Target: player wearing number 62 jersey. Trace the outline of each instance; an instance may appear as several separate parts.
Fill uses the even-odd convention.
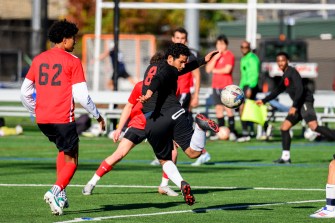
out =
[[[54,47],[40,54],[35,57],[23,83],[21,89],[21,97],[23,105],[33,114],[36,114],[36,121],[40,129],[49,140],[55,144],[59,151],[57,158],[57,180],[51,189],[44,195],[44,199],[50,206],[52,213],[56,215],[62,215],[64,207],[68,207],[68,205],[65,189],[73,176],[77,168],[78,162],[79,138],[76,129],[74,114],[75,105],[74,98],[98,121],[102,130],[105,130],[105,123],[95,105],[88,94],[88,91],[80,59],[69,53],[73,51],[76,42],[75,37],[78,31],[77,26],[73,23],[64,20],[60,20],[51,26],[48,36],[50,41],[54,43]],[[36,102],[32,96],[36,89]]]
[[[185,200],[188,205],[193,205],[195,201],[189,184],[184,181],[172,160],[173,140],[177,143],[189,158],[199,158],[205,145],[205,130],[211,130],[217,132],[218,128],[217,124],[211,120],[200,114],[196,116],[196,123],[195,130],[190,122],[176,96],[178,76],[186,73],[195,69],[209,61],[218,51],[213,51],[205,56],[207,57],[187,63],[190,52],[186,45],[179,43],[174,43],[169,46],[165,53],[165,59],[161,62],[149,66],[145,72],[142,91],[143,95],[139,99],[143,104],[143,112],[147,119],[145,130],[146,136],[162,166],[164,171],[167,175],[181,190]]]

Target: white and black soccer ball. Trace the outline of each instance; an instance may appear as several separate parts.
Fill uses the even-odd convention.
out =
[[[245,98],[244,94],[242,90],[239,86],[235,85],[227,85],[221,92],[221,100],[224,105],[229,108],[237,108],[243,103]]]

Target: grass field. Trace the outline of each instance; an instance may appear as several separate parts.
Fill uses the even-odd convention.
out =
[[[334,220],[313,219],[308,216],[325,204],[325,188],[328,164],[334,152],[334,144],[329,142],[312,142],[299,138],[293,140],[291,153],[293,165],[275,165],[271,162],[281,155],[281,143],[278,131],[271,142],[253,141],[246,143],[240,143],[224,141],[208,141],[207,146],[212,158],[209,164],[195,167],[189,165],[193,161],[180,152],[178,162],[179,169],[183,177],[191,184],[196,200],[194,206],[189,206],[184,203],[182,196],[174,197],[163,196],[157,193],[157,187],[161,180],[161,167],[149,165],[153,158],[152,148],[146,142],[134,148],[132,152],[108,174],[101,179],[92,196],[82,196],[81,189],[92,176],[102,160],[114,151],[117,145],[106,137],[94,138],[81,138],[79,167],[67,190],[70,205],[63,216],[53,216],[50,212],[49,206],[43,202],[43,195],[55,181],[55,159],[57,151],[29,120],[23,119],[6,118],[7,125],[11,126],[19,121],[24,127],[24,135],[0,138],[0,222],[77,222],[90,219],[108,222],[205,222],[286,222],[334,222]]]

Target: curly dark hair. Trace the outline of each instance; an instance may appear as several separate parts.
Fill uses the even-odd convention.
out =
[[[183,55],[189,57],[191,53],[190,52],[189,48],[185,45],[181,43],[172,43],[167,49],[165,53],[165,59],[167,59],[170,54],[174,59],[176,59],[180,57],[180,55]]]
[[[74,36],[78,33],[79,29],[78,28],[75,24],[64,19],[56,22],[50,27],[48,35],[49,40],[54,43],[58,43],[62,42],[63,38],[69,38]]]
[[[290,60],[290,57],[287,53],[282,51],[282,52],[277,53],[276,56],[276,57],[280,56],[284,56],[287,60]]]
[[[150,60],[150,64],[156,63],[162,60],[164,60],[164,53],[161,51],[156,52],[153,56],[152,56]]]

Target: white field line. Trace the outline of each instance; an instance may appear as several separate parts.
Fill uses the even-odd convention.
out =
[[[280,190],[289,191],[323,191],[326,189],[310,188],[278,188],[258,187],[229,187],[209,186],[192,186],[193,189],[224,189],[228,190],[241,189],[265,190],[275,190],[282,191]],[[96,185],[96,187],[105,188],[157,188],[157,186],[134,185]],[[0,187],[50,187],[54,185],[48,184],[1,184],[0,182]],[[71,184],[67,186],[70,187],[83,187],[86,185],[71,185]],[[174,188],[178,188],[176,187],[171,187]]]
[[[159,212],[145,214],[127,215],[108,216],[100,217],[89,218],[87,217],[80,218],[76,218],[72,220],[57,222],[54,223],[69,223],[73,222],[94,221],[98,221],[110,219],[128,218],[135,217],[142,217],[160,215],[174,214],[187,213],[202,213],[212,211],[216,211],[233,209],[250,208],[254,207],[275,206],[281,205],[296,204],[310,203],[321,202],[325,202],[325,200],[307,200],[303,201],[282,202],[278,203],[272,203],[253,205],[230,206],[221,207],[204,209],[188,210],[181,211]]]

